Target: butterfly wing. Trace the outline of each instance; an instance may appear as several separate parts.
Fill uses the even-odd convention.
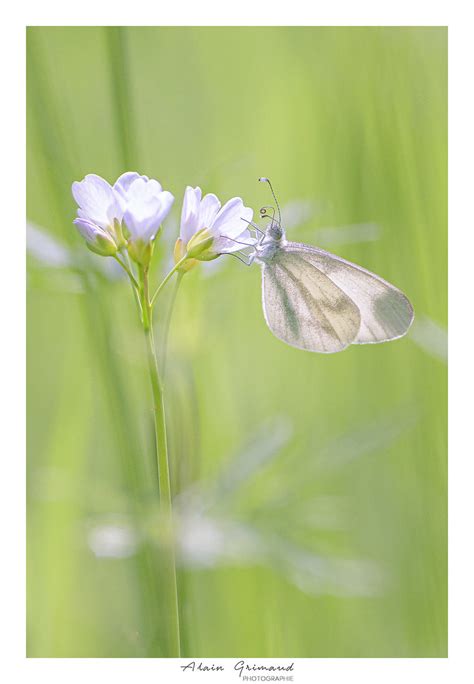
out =
[[[262,275],[263,306],[266,322],[275,336],[288,344],[298,348],[314,352],[331,353],[341,351],[354,341],[359,331],[361,320],[358,307],[344,291],[319,269],[306,259],[304,253],[283,248],[278,250],[270,261],[263,264]]]
[[[413,307],[405,295],[398,289],[378,276],[359,266],[318,248],[300,243],[289,242],[283,247],[284,251],[295,256],[313,267],[328,278],[349,297],[357,307],[360,313],[360,328],[353,342],[357,344],[376,343],[396,339],[406,334],[414,318]]]

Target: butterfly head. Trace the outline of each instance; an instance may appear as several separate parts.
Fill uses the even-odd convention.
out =
[[[281,214],[280,207],[270,180],[265,177],[261,177],[258,181],[268,183],[276,206],[265,206],[260,209],[260,217],[263,219],[270,219],[270,222],[261,236],[256,247],[256,257],[262,261],[267,261],[271,259],[285,237],[284,231],[281,224]]]
[[[280,246],[285,237],[283,229],[279,221],[275,217],[275,209],[269,206],[260,208],[260,214],[261,218],[269,218],[270,222],[267,226],[265,230],[261,235],[256,246],[256,257],[262,261],[267,261],[271,260],[273,256]]]
[[[267,226],[260,240],[261,243],[266,242],[274,241],[278,242],[284,238],[284,231],[279,220],[275,218],[275,208],[267,206],[260,209],[260,217],[264,219],[269,218],[270,222]]]

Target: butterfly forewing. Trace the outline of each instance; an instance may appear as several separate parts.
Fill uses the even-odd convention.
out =
[[[278,249],[271,261],[263,265],[262,277],[264,314],[268,325],[273,333],[286,343],[301,349],[318,352],[330,353],[340,351],[356,340],[360,328],[361,320],[358,307],[345,292],[322,271],[307,260],[303,252],[296,250]]]
[[[348,261],[312,246],[299,243],[288,242],[281,251],[300,261],[305,261],[308,267],[312,268],[328,278],[356,305],[360,313],[360,327],[353,342],[358,344],[382,342],[398,338],[405,334],[413,321],[414,315],[413,309],[409,301],[401,291],[378,276]]]

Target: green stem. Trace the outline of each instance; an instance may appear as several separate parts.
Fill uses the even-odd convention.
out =
[[[152,307],[155,301],[159,294],[162,289],[166,284],[172,276],[187,259],[189,257],[186,255],[181,259],[180,259],[165,277],[158,287],[153,296],[150,303]]]
[[[167,355],[168,339],[172,314],[177,295],[184,273],[178,271],[178,276],[175,283],[175,286],[172,293],[165,322],[161,348],[161,371],[163,379],[163,382],[165,382]]]
[[[152,310],[149,298],[148,271],[149,268],[140,266],[139,269],[139,275],[140,283],[143,314],[143,324],[145,332],[151,329],[152,319]]]
[[[138,282],[133,274],[132,267],[128,253],[124,251],[124,255],[125,263],[120,259],[116,256],[114,256],[115,260],[120,264],[125,271],[129,277],[130,282],[134,297],[140,317],[143,318],[142,305],[140,295],[140,287]]]
[[[144,313],[143,320],[144,330],[147,346],[148,367],[154,404],[153,408],[160,502],[162,516],[165,526],[166,565],[167,585],[169,589],[167,607],[170,636],[170,657],[180,657],[180,630],[174,540],[172,532],[172,504],[166,430],[163,388],[159,373],[154,340],[151,316],[151,305],[148,294],[148,274],[144,268],[141,273],[142,286],[142,306]]]
[[[125,271],[129,277],[132,283],[136,289],[139,289],[139,284],[133,274],[130,268],[116,255],[112,256],[122,267]]]

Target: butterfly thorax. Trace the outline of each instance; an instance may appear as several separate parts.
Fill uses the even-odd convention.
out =
[[[280,225],[276,223],[272,223],[266,230],[256,247],[256,258],[263,262],[267,262],[271,261],[276,253],[286,241],[284,232]]]

